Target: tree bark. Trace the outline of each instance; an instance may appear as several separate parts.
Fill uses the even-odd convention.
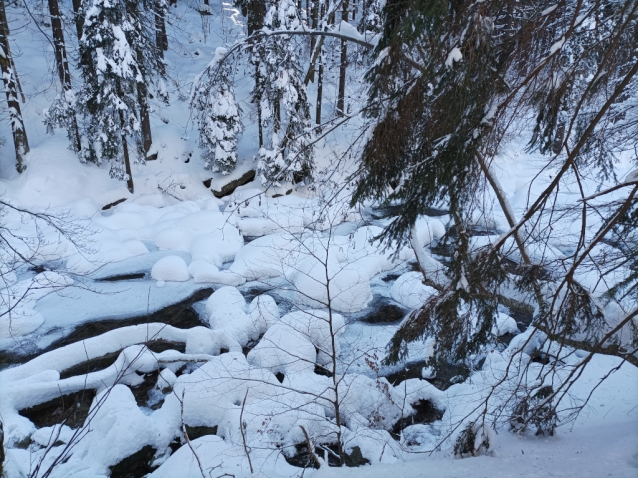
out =
[[[246,10],[247,17],[247,24],[248,36],[252,35],[255,31],[260,31],[263,27],[264,20],[266,13],[266,4],[265,0],[253,0],[250,1]],[[262,148],[264,143],[263,138],[262,113],[261,106],[261,98],[258,94],[255,99],[257,109],[258,125],[259,147]],[[259,69],[260,66],[258,60],[255,64],[255,87],[258,92],[262,80]]]
[[[321,126],[322,105],[323,83],[323,72],[324,68],[323,64],[320,59],[320,62],[317,74],[317,88],[316,111],[316,124]]]
[[[341,40],[341,52],[340,65],[339,86],[338,90],[337,113],[338,116],[343,116],[345,113],[345,88],[346,80],[347,58],[347,43],[345,40]],[[342,21],[348,22],[348,10],[349,4],[348,0],[343,0]]]
[[[162,5],[160,5],[160,0],[155,0],[154,4],[155,16],[156,38],[156,45],[160,58],[164,59],[164,51],[168,50],[168,41],[166,31],[165,11]]]
[[[145,157],[148,155],[152,145],[152,134],[150,120],[148,101],[148,90],[145,81],[137,81],[137,93],[140,110],[141,131],[143,148]],[[141,50],[137,48],[137,60],[140,64],[143,60],[143,54]]]
[[[82,36],[83,30],[84,21],[84,17],[81,13],[82,0],[72,0],[75,17],[76,31],[77,32],[78,42],[79,42]]]
[[[142,142],[142,146],[145,159],[152,145],[152,136],[149,112],[148,97],[148,91],[145,76],[142,69],[139,73],[141,81],[136,81],[137,97],[139,108]],[[137,1],[127,0],[126,5],[128,14],[135,18],[139,16]],[[141,67],[144,63],[144,54],[139,45],[134,45],[137,63]]]
[[[62,23],[59,8],[58,0],[48,0],[49,11],[51,18],[51,23],[53,38],[54,51],[58,75],[62,88],[65,101],[67,101],[67,94],[72,91],[71,79],[66,50]],[[77,120],[74,114],[70,120],[69,129],[70,127],[69,136],[71,139],[73,149],[77,154],[81,149],[81,142]]]
[[[121,128],[121,137],[125,167],[125,171],[127,175],[127,187],[131,194],[135,193],[134,192],[134,185],[132,175],[130,159],[129,154],[127,141],[125,131],[125,122],[123,112],[119,109],[119,113]]]
[[[4,0],[0,0],[0,47],[2,50],[0,53],[0,66],[2,73],[8,106],[16,155],[16,168],[19,173],[23,172],[27,168],[24,163],[24,159],[29,150],[29,145],[22,117],[20,105],[18,98],[18,91],[15,70],[12,65],[9,41],[9,33]]]

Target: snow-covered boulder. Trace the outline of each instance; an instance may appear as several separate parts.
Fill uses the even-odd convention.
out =
[[[303,311],[296,311],[285,315],[281,318],[281,322],[285,324],[308,339],[318,351],[317,359],[317,363],[321,365],[326,365],[331,363],[333,351],[332,346],[332,334],[336,337],[340,336],[345,330],[345,321],[342,315],[335,313],[330,314],[326,311],[322,310],[305,310]],[[334,353],[339,357],[340,351],[340,344],[338,338],[334,344]]]
[[[308,336],[283,323],[278,323],[269,328],[257,345],[249,353],[247,357],[248,364],[268,370],[275,374],[280,372],[285,375],[299,373],[313,373],[317,355],[315,347]]]
[[[511,317],[506,314],[502,313],[498,313],[495,318],[491,331],[493,335],[497,336],[501,336],[507,334],[518,334],[519,332],[517,324],[515,320]]]
[[[271,319],[266,319],[258,312],[248,314],[245,300],[241,293],[234,287],[226,286],[219,289],[212,294],[207,301],[206,308],[209,324],[212,329],[221,329],[230,333],[241,345],[245,345],[251,340],[255,340],[266,331]],[[269,308],[272,314],[272,305]]]
[[[419,272],[409,272],[400,276],[395,282],[391,288],[391,297],[397,302],[411,309],[414,309],[422,305],[431,297],[436,293],[436,289],[430,286],[423,284],[423,275]]]
[[[295,291],[295,299],[298,304],[313,307],[322,308],[328,306],[328,292],[330,292],[330,305],[332,309],[340,312],[351,313],[364,309],[372,299],[369,278],[365,270],[356,267],[350,264],[341,264],[330,256],[325,264],[311,256],[304,259],[290,274]]]
[[[188,281],[190,277],[188,270],[188,267],[184,259],[178,256],[166,256],[155,263],[151,271],[151,277],[158,281],[168,281],[181,282]]]

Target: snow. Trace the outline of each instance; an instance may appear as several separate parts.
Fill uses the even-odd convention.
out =
[[[518,334],[519,330],[516,321],[512,317],[500,312],[496,315],[494,324],[492,328],[492,333],[497,336],[501,336],[507,334]]]
[[[172,281],[181,282],[188,281],[190,277],[188,267],[183,258],[178,256],[168,256],[159,260],[151,269],[151,277],[158,281]]]
[[[364,309],[372,299],[369,278],[364,269],[355,267],[351,265],[342,265],[336,259],[328,258],[327,261],[313,257],[307,257],[300,262],[290,274],[295,293],[296,302],[301,305],[315,307],[327,307],[329,303],[335,311],[350,313]]]
[[[410,309],[414,309],[420,306],[436,293],[436,289],[430,286],[423,284],[423,275],[419,272],[408,272],[399,277],[392,286],[390,292],[392,299]]]
[[[454,47],[449,53],[445,62],[445,65],[449,68],[453,67],[454,62],[457,62],[462,61],[463,56],[459,48],[458,47]]]
[[[382,376],[431,357],[436,343],[431,337],[407,345],[407,361],[394,365],[382,364],[387,345],[399,324],[370,325],[359,321],[375,297],[415,310],[438,292],[405,262],[416,258],[411,246],[398,251],[375,240],[390,219],[373,219],[368,208],[355,209],[349,206],[350,192],[329,186],[312,189],[303,184],[285,183],[265,191],[251,183],[220,200],[209,191],[257,166],[256,123],[248,121],[237,150],[238,168],[227,176],[203,170],[204,159],[190,128],[187,102],[180,99],[203,68],[223,55],[242,34],[238,12],[227,5],[211,18],[206,40],[203,16],[180,1],[169,25],[177,47],[165,53],[173,82],[159,89],[171,97],[171,106],[152,105],[160,113],[151,117],[158,160],[133,165],[135,195],[103,167],[81,162],[67,149],[63,132],[45,137],[40,115],[56,92],[37,79],[47,77],[39,43],[19,29],[12,33],[25,54],[16,58],[30,101],[23,107],[32,148],[27,158],[28,169],[18,177],[13,171],[11,140],[0,146],[0,190],[6,202],[36,211],[67,215],[69,220],[81,225],[80,245],[10,210],[0,219],[10,232],[41,240],[34,261],[44,272],[23,265],[12,271],[0,260],[0,352],[36,358],[0,369],[0,409],[6,436],[5,474],[11,477],[27,476],[40,458],[45,470],[64,449],[58,442],[74,444],[68,460],[56,466],[52,477],[108,476],[110,467],[148,444],[156,449],[154,477],[201,477],[194,449],[207,476],[298,476],[302,472],[285,461],[305,439],[301,425],[316,445],[335,443],[335,382],[340,396],[344,443],[349,453],[356,445],[372,465],[356,469],[330,469],[320,452],[321,470],[303,472],[318,477],[422,476],[425,470],[433,476],[636,476],[638,371],[617,358],[594,355],[570,392],[571,403],[579,403],[598,385],[573,427],[559,427],[554,438],[512,434],[507,423],[476,431],[489,437],[489,454],[461,460],[450,459],[450,446],[459,432],[452,427],[466,415],[474,419],[476,405],[507,372],[515,379],[559,384],[589,354],[543,341],[530,331],[519,333],[516,321],[504,312],[496,314],[492,335],[515,334],[509,346],[487,351],[481,370],[474,370],[468,379],[442,392],[426,380],[411,378],[394,387]],[[552,170],[538,172],[538,158],[515,145],[498,156],[489,169],[511,206],[507,214],[520,217],[528,202],[551,178]],[[187,329],[156,322],[121,327],[42,352],[82,324],[138,318],[183,301],[197,291],[213,285],[215,290],[206,301],[195,305],[204,325]],[[82,390],[97,392],[86,426],[74,429],[62,424],[39,428],[18,411]],[[449,217],[419,217],[415,225],[419,262],[429,280],[440,287],[448,284],[444,260],[432,251],[447,230]],[[348,135],[359,135],[357,117],[338,138],[316,142],[318,160],[338,182],[353,171],[334,158],[346,157]],[[528,252],[533,261],[561,261],[568,257],[579,227],[562,218],[565,233],[549,245],[529,241]],[[497,233],[472,237],[472,250],[494,243],[511,227],[490,191],[484,199],[494,218],[476,217],[477,223]],[[397,419],[414,413],[413,403],[428,399],[444,415],[441,421],[407,426],[398,441],[388,434]],[[557,373],[542,377],[543,365],[531,362],[528,376],[517,375],[538,349],[562,360]],[[113,356],[111,366],[61,379],[62,373],[89,360]],[[139,406],[130,390],[151,379],[155,407]],[[219,432],[184,443],[181,425],[217,427]],[[577,274],[577,280],[598,296],[610,288],[595,274]],[[365,40],[353,25],[343,21],[330,31],[358,40]],[[250,109],[246,79],[237,88],[237,104]],[[464,59],[457,46],[446,55],[446,68]],[[568,184],[555,201],[562,206],[575,201]],[[510,260],[522,260],[512,240],[505,244]],[[621,305],[613,303],[604,308],[608,317],[621,316]],[[102,278],[141,273],[142,278],[105,282]],[[169,345],[159,354],[144,345],[151,340]],[[624,181],[631,182],[637,171],[623,163]],[[430,380],[436,375],[433,367],[422,367],[419,376]],[[255,471],[251,475],[242,435],[243,429]],[[609,283],[628,272],[621,268],[608,276]],[[503,294],[524,301],[509,284]],[[232,103],[224,96],[218,105],[220,114]],[[564,38],[550,47],[551,55],[564,47]],[[586,178],[584,188],[593,195],[597,186]],[[490,121],[495,112],[494,105],[485,110],[484,121]],[[26,438],[32,440],[27,450],[15,446]],[[593,252],[613,253],[611,246],[601,246]],[[26,297],[7,313],[15,297]],[[359,93],[347,91],[353,105]],[[168,445],[177,441],[181,445],[175,453]],[[495,394],[499,405],[507,389]],[[319,375],[319,367],[337,376]],[[376,60],[379,65],[387,55],[387,49]],[[599,387],[598,380],[615,370]],[[121,44],[124,32],[114,31]],[[105,211],[102,207],[126,199]]]

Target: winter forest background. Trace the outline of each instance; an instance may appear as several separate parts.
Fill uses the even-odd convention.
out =
[[[0,111],[0,469],[1,477],[268,477],[637,476],[638,463],[638,1],[634,0],[271,0],[0,0],[0,65],[5,96]]]

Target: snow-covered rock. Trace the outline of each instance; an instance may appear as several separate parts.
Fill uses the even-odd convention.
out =
[[[351,313],[364,309],[372,299],[369,278],[365,270],[348,264],[341,264],[331,257],[325,262],[318,260],[314,257],[306,257],[290,274],[295,292],[295,301],[301,305],[320,308],[331,306],[333,310],[346,313]]]
[[[170,281],[181,282],[188,281],[190,277],[187,264],[183,258],[178,256],[167,256],[156,262],[151,271],[151,277],[158,281]]]
[[[409,272],[400,276],[391,287],[391,297],[397,302],[411,309],[414,309],[421,306],[431,297],[436,293],[436,289],[430,286],[423,284],[423,275],[419,272]]]

